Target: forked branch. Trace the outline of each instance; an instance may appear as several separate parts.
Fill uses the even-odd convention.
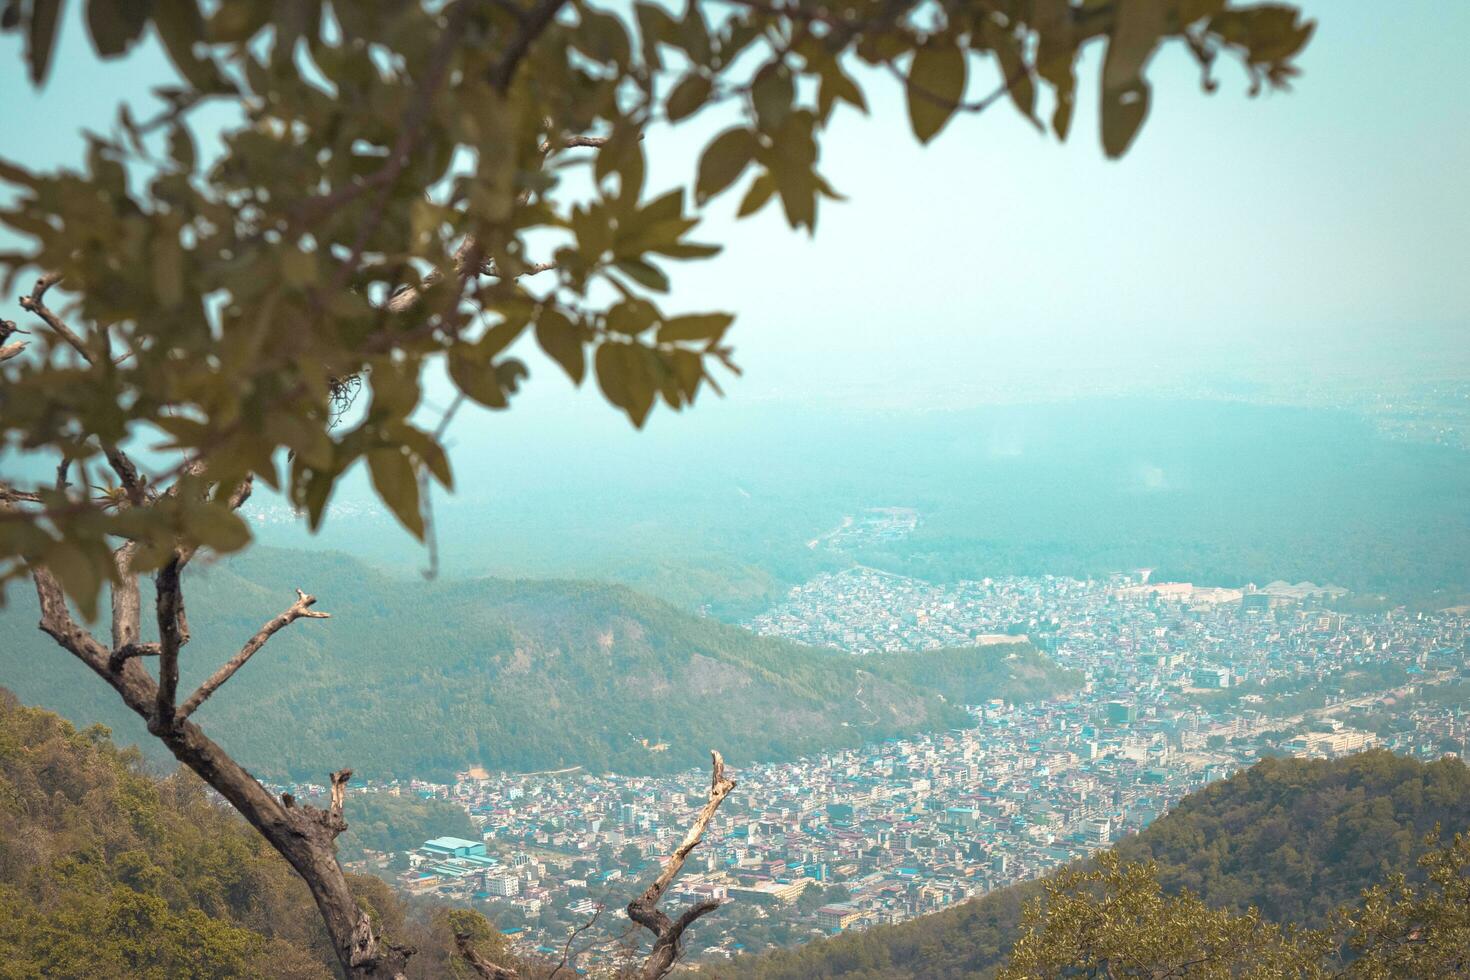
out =
[[[330,618],[330,613],[311,610],[317,598],[298,589],[296,602],[285,611],[264,624],[245,644],[238,652],[216,670],[177,710],[176,719],[182,720],[188,717],[253,657],[274,634],[301,618],[320,619]],[[334,782],[334,804],[338,803],[336,791]]]
[[[696,816],[679,847],[673,853],[654,882],[627,907],[629,918],[651,931],[655,937],[654,946],[638,974],[641,980],[659,980],[671,971],[680,953],[683,933],[698,918],[718,908],[720,903],[715,901],[698,902],[683,911],[675,920],[657,907],[669,887],[682,869],[689,855],[701,841],[718,808],[736,785],[735,780],[726,775],[723,759],[720,753],[712,750],[712,779],[707,801]]]
[[[474,948],[472,935],[462,932],[455,932],[456,949],[463,960],[484,980],[519,980],[519,975],[515,970],[496,964],[485,957]]]

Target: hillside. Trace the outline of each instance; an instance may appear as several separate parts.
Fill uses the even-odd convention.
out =
[[[182,659],[185,685],[196,682],[285,605],[297,585],[317,595],[331,620],[301,622],[282,632],[198,714],[203,724],[252,771],[268,779],[312,778],[348,763],[364,776],[441,777],[474,764],[525,771],[584,765],[630,773],[674,771],[704,764],[710,747],[719,747],[733,764],[798,756],[884,737],[968,723],[964,712],[923,685],[922,654],[902,676],[858,677],[861,659],[769,638],[688,614],[622,587],[580,582],[481,579],[457,582],[390,579],[341,555],[256,549],[243,557],[190,571],[187,594],[195,638]],[[80,723],[101,721],[148,746],[140,721],[122,711],[108,690],[34,629],[34,599],[21,588],[11,588],[12,605],[0,613],[0,672],[23,699],[55,709]],[[1070,677],[1043,661],[992,661],[997,654],[948,668],[973,677],[972,692],[992,697],[1031,696],[1071,684]]]
[[[142,772],[135,750],[118,750],[100,726],[79,731],[51,712],[20,706],[11,693],[0,687],[0,974],[6,977],[195,978],[273,977],[277,980],[330,980],[336,963],[309,892],[284,861],[232,812],[210,803],[201,782],[185,771],[161,780]],[[352,876],[354,892],[375,910],[390,933],[421,948],[409,971],[412,978],[441,977],[454,949],[440,910],[413,917],[385,886],[374,878]]]
[[[1124,861],[1157,861],[1160,881],[1170,893],[1188,887],[1211,905],[1238,910],[1254,904],[1273,920],[1319,926],[1327,913],[1397,870],[1415,877],[1425,835],[1440,825],[1445,836],[1470,828],[1470,769],[1454,757],[1427,764],[1379,750],[1332,762],[1272,758],[1189,796],[1141,833],[1114,846]],[[838,977],[847,980],[970,980],[991,975],[1017,936],[1022,906],[1042,892],[1038,882],[1009,887],[948,910],[897,925],[873,928],[722,968],[717,976],[783,980]]]

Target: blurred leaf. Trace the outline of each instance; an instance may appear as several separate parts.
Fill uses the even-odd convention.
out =
[[[419,498],[419,488],[414,468],[407,454],[398,447],[374,449],[366,454],[372,483],[377,493],[390,508],[403,526],[418,539],[423,540],[424,527]]]
[[[666,109],[669,120],[675,122],[692,115],[702,107],[707,100],[711,91],[711,84],[708,78],[692,72],[680,81],[668,97]]]
[[[1120,0],[1114,30],[1109,42],[1102,73],[1102,141],[1107,156],[1117,158],[1124,154],[1139,130],[1148,112],[1150,89],[1141,72],[1158,45],[1164,25],[1163,9],[1152,0]]]
[[[113,57],[122,54],[138,40],[148,21],[149,3],[145,0],[87,0],[87,23],[93,46],[101,57]]]
[[[696,200],[701,203],[718,194],[735,182],[754,158],[757,144],[753,135],[743,128],[732,128],[722,133],[712,141],[701,156],[696,189]]]
[[[195,45],[204,39],[204,23],[195,0],[153,0],[153,21],[166,52],[177,70],[200,93],[217,93],[231,91],[232,87],[212,60],[196,53]]]
[[[759,127],[763,132],[774,133],[780,128],[791,111],[795,97],[795,86],[789,70],[784,63],[773,61],[762,67],[753,80],[751,97]]]
[[[184,255],[177,232],[170,224],[165,224],[157,229],[151,244],[151,266],[153,291],[161,307],[171,310],[177,308],[182,301],[184,293]]]
[[[651,409],[655,395],[654,387],[646,372],[641,349],[625,343],[603,343],[597,348],[594,361],[599,386],[610,402],[624,411],[636,427],[641,427]]]
[[[683,341],[688,342],[718,342],[733,322],[733,316],[728,314],[715,313],[680,316],[668,319],[657,331],[657,340],[662,343]]]
[[[650,289],[660,292],[667,292],[669,287],[669,281],[666,275],[655,266],[645,260],[633,258],[617,261],[614,267],[640,284]]]
[[[240,550],[250,542],[251,534],[245,521],[225,505],[201,502],[185,509],[183,514],[187,532],[195,541],[220,553],[228,553]]]
[[[54,51],[57,29],[62,5],[60,0],[31,0],[31,4],[26,52],[30,70],[30,77],[33,84],[39,86],[46,81]]]
[[[77,606],[83,617],[89,621],[96,620],[99,594],[102,583],[102,576],[98,565],[79,544],[71,540],[53,543],[44,556],[42,563],[54,574],[67,595]]]
[[[185,172],[193,172],[196,160],[196,154],[193,136],[184,125],[176,125],[170,128],[169,137],[169,151],[171,159]]]
[[[544,352],[559,364],[573,382],[580,385],[585,375],[586,363],[584,347],[581,332],[575,324],[558,310],[545,310],[536,321],[535,330],[537,342]]]
[[[955,42],[946,40],[937,40],[915,51],[908,75],[907,100],[912,131],[922,143],[928,143],[937,135],[955,112],[964,94],[966,83],[966,56]]]

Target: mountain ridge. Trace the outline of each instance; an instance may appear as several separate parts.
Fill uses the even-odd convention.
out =
[[[478,579],[430,582],[394,579],[342,555],[257,548],[242,557],[193,568],[185,585],[195,638],[181,659],[184,686],[197,682],[286,604],[294,586],[309,590],[333,619],[298,622],[272,639],[199,713],[199,721],[261,778],[315,780],[348,763],[365,777],[443,777],[473,765],[522,771],[581,766],[636,774],[674,771],[703,764],[712,746],[734,764],[791,758],[880,738],[970,724],[965,711],[883,663],[767,637],[682,611],[623,586],[567,580]],[[82,724],[100,720],[150,751],[152,741],[103,686],[31,626],[23,597],[0,615],[0,669],[23,699],[52,708]],[[966,670],[973,692],[1010,696],[1008,650],[976,651]],[[1034,696],[1068,686],[1076,678],[1034,655],[1017,664],[1015,691]],[[854,696],[860,685],[875,713],[860,712]]]

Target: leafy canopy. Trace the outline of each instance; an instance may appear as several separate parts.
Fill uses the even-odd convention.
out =
[[[229,497],[252,476],[280,489],[318,526],[340,475],[364,460],[376,491],[410,532],[425,535],[422,501],[428,478],[450,488],[453,474],[440,440],[416,418],[426,363],[444,366],[463,398],[503,410],[529,371],[511,345],[526,334],[576,383],[593,374],[605,398],[640,426],[658,399],[681,410],[732,361],[728,313],[666,309],[667,263],[712,257],[719,247],[689,238],[709,201],[740,186],[742,218],[777,201],[792,229],[814,229],[819,199],[837,196],[819,166],[821,139],[839,103],[866,111],[865,87],[902,86],[915,136],[930,142],[957,116],[1001,102],[1065,140],[1078,94],[1078,52],[1092,40],[1107,48],[1099,81],[1103,149],[1116,158],[1131,145],[1149,110],[1148,62],[1163,42],[1183,44],[1199,60],[1206,88],[1221,53],[1242,63],[1254,89],[1285,84],[1312,29],[1289,5],[1232,6],[1225,0],[835,0],[687,0],[681,8],[643,1],[603,9],[583,0],[324,3],[320,0],[162,0],[124,4],[90,0],[85,21],[99,57],[120,59],[156,38],[177,69],[178,83],[156,89],[157,107],[121,106],[112,133],[88,134],[85,160],[51,173],[0,157],[0,177],[18,190],[0,216],[24,246],[0,256],[10,289],[24,273],[44,276],[20,304],[39,321],[24,352],[0,333],[0,452],[31,451],[72,461],[56,485],[7,489],[0,527],[0,576],[44,563],[90,618],[102,583],[116,574],[106,543],[115,535],[141,542],[132,569],[159,568],[179,540],[230,552],[250,539]],[[728,123],[705,147],[687,183],[661,194],[647,188],[644,134],[703,113]],[[39,86],[52,74],[61,0],[8,0],[2,24],[25,33],[29,77]],[[129,477],[131,462],[114,450],[156,445],[181,452],[186,463]],[[234,121],[220,134],[197,111],[212,103]],[[341,425],[342,406],[361,386],[370,402]]]

